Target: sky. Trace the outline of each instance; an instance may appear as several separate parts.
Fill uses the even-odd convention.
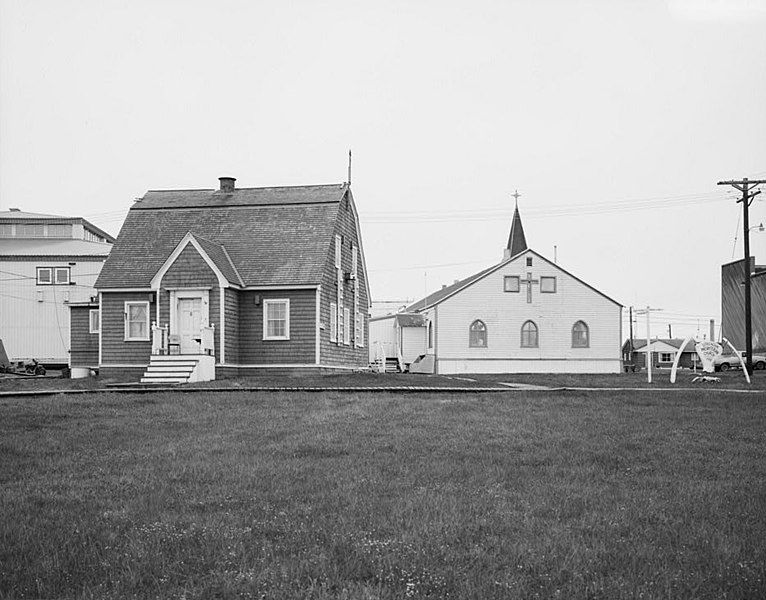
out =
[[[216,188],[219,176],[234,176],[241,187],[333,183],[347,180],[347,150],[353,151],[352,188],[359,214],[373,301],[410,301],[500,261],[508,237],[516,189],[528,246],[626,306],[653,307],[651,335],[680,337],[709,331],[708,318],[720,323],[720,265],[743,256],[741,193],[717,181],[766,176],[766,0],[518,1],[269,2],[224,0],[0,0],[0,209],[83,216],[115,236],[130,205],[148,189]],[[766,231],[751,231],[751,254],[766,265]],[[766,222],[766,192],[750,208],[750,225]],[[636,322],[636,335],[646,335],[643,316]]]

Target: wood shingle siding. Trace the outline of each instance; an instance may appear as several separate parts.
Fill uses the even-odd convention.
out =
[[[239,291],[239,364],[315,364],[315,303],[316,293],[314,289],[299,290]],[[263,340],[263,312],[266,300],[290,299],[290,323],[289,340]]]
[[[149,321],[150,327],[156,310],[155,294],[151,292],[106,292],[101,294],[102,302],[101,312],[102,348],[101,364],[112,365],[116,364],[139,365],[144,365],[148,364],[151,352],[151,339],[144,341],[124,341],[125,326],[124,303],[128,301],[149,301]]]
[[[339,205],[334,234],[328,241],[327,257],[322,282],[320,314],[320,321],[324,326],[320,331],[320,363],[327,365],[361,366],[368,365],[368,316],[369,300],[367,296],[366,278],[367,274],[360,256],[358,272],[358,287],[359,293],[358,306],[363,315],[364,347],[357,347],[353,335],[353,316],[351,320],[352,333],[350,345],[343,344],[343,335],[339,344],[330,340],[330,304],[337,302],[337,279],[335,265],[335,235],[341,236],[341,268],[344,273],[352,272],[352,246],[361,247],[361,241],[357,236],[356,217],[352,201],[345,198]],[[354,283],[343,278],[343,298],[344,306],[353,312],[354,302]]]
[[[239,318],[239,300],[240,292],[232,289],[224,289],[225,337],[225,362],[231,364],[235,364],[239,362],[240,350],[239,345],[239,333],[240,329]]]
[[[71,333],[70,344],[70,366],[75,367],[89,367],[93,368],[98,366],[98,360],[99,338],[98,333],[90,333],[90,310],[97,309],[97,305],[91,307],[87,306],[70,306],[70,329]]]

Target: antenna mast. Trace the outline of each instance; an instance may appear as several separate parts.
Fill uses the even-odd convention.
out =
[[[348,157],[348,184],[350,187],[351,183],[351,166],[352,154],[350,149],[349,148]]]

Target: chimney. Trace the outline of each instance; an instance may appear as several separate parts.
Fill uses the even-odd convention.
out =
[[[236,178],[232,177],[219,177],[220,187],[220,192],[233,192],[235,188],[235,184]]]
[[[20,209],[18,208],[9,208],[9,211],[12,212],[20,212]]]

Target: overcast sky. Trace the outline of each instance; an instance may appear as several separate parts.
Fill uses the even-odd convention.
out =
[[[508,237],[515,188],[529,246],[560,265],[624,305],[661,307],[651,333],[664,336],[671,321],[674,336],[708,330],[706,318],[720,316],[720,266],[743,253],[738,192],[715,185],[720,179],[766,178],[766,0],[529,1],[285,2],[173,0],[0,0],[0,209],[84,216],[116,236],[128,207],[148,189],[217,187],[219,175],[234,176],[241,187],[330,183],[346,180],[348,148],[353,149],[353,192],[360,216],[373,300],[412,300],[499,261]],[[751,252],[766,264],[766,233],[751,232]],[[766,221],[766,191],[751,207],[751,225]]]

